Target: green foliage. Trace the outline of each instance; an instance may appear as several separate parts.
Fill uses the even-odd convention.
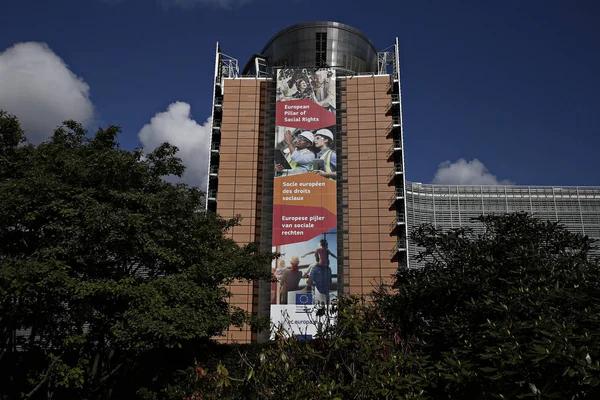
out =
[[[399,271],[397,295],[380,295],[377,304],[410,341],[415,351],[430,355],[432,362],[432,387],[427,391],[432,398],[505,398],[597,398],[600,373],[600,267],[592,252],[592,242],[588,237],[570,232],[556,223],[540,221],[522,213],[500,216],[485,216],[476,219],[484,231],[478,235],[467,228],[444,232],[431,226],[422,226],[413,233],[413,240],[425,249],[420,256],[428,262],[424,269]]]
[[[572,233],[555,223],[546,222],[519,213],[501,216],[486,216],[476,219],[483,232],[479,234],[469,229],[445,231],[426,225],[415,230],[411,237],[423,250],[424,268],[398,271],[396,289],[379,288],[368,304],[357,298],[339,299],[336,324],[324,328],[317,340],[305,341],[284,335],[254,353],[240,353],[240,361],[203,370],[188,387],[189,398],[241,398],[414,399],[518,399],[522,398],[595,399],[600,397],[600,267],[592,249],[592,241],[584,236]]]
[[[335,315],[336,323],[323,326],[315,340],[303,340],[280,331],[274,340],[251,352],[240,352],[238,362],[232,365],[220,364],[210,369],[202,370],[202,374],[196,374],[194,384],[189,386],[190,399],[198,398],[211,399],[267,399],[271,398],[294,399],[316,398],[331,399],[422,399],[421,393],[427,382],[427,376],[421,364],[427,363],[427,357],[410,354],[403,350],[403,346],[378,310],[367,303],[364,297],[339,298],[332,311]]]
[[[0,398],[44,398],[49,393],[61,398],[221,399],[314,398],[343,399],[518,399],[522,398],[591,399],[600,398],[600,267],[591,240],[553,223],[540,221],[521,213],[477,218],[482,234],[468,229],[444,231],[425,225],[412,232],[412,240],[423,249],[424,268],[398,271],[395,288],[381,288],[369,298],[340,298],[333,309],[336,323],[323,326],[315,340],[303,341],[279,331],[274,341],[246,346],[216,345],[209,340],[229,326],[254,321],[249,314],[228,304],[226,285],[236,280],[269,279],[270,254],[262,253],[256,244],[240,247],[225,235],[237,223],[203,211],[203,194],[195,188],[166,182],[163,177],[185,172],[174,147],[165,143],[149,155],[118,148],[119,127],[102,128],[91,138],[76,122],[65,122],[48,141],[36,146],[29,145],[15,117],[0,111],[0,368]]]
[[[193,356],[172,351],[197,348],[232,324],[240,325],[249,321],[249,314],[228,304],[225,286],[235,280],[268,279],[271,256],[260,251],[255,244],[240,247],[225,235],[239,220],[225,220],[214,214],[204,212],[202,191],[186,185],[168,183],[163,178],[169,175],[181,176],[184,170],[176,148],[166,143],[143,157],[141,150],[129,151],[120,149],[117,140],[120,129],[114,126],[99,130],[91,138],[78,123],[69,121],[57,129],[49,140],[36,147],[27,143],[15,117],[0,111],[0,348],[5,350],[0,357],[1,394],[11,398],[35,396],[55,391],[71,398],[103,398],[126,396],[118,390],[136,390],[150,382],[158,388],[163,384],[139,373],[149,367],[154,373],[159,367],[139,363],[151,354],[163,360],[172,356],[188,365]]]

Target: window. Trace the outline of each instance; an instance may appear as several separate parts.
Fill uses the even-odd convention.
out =
[[[327,38],[327,32],[316,32],[316,46],[315,59],[317,67],[326,67]]]

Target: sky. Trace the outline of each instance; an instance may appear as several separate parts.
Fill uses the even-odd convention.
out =
[[[181,148],[180,155],[187,167],[186,182],[203,187],[206,175],[215,45],[218,40],[224,53],[238,59],[241,69],[252,54],[260,51],[272,36],[289,25],[314,20],[330,20],[349,24],[364,32],[379,49],[388,48],[398,36],[400,45],[405,157],[407,179],[414,182],[459,184],[600,185],[600,42],[600,2],[593,0],[464,0],[451,2],[446,0],[394,1],[377,3],[303,0],[114,0],[23,0],[6,2],[0,14],[0,108],[18,116],[31,142],[38,143],[48,138],[55,127],[68,118],[84,123],[90,131],[110,125],[122,126],[121,148],[143,147],[148,152],[165,140]]]

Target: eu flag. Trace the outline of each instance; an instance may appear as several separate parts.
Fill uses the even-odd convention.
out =
[[[312,305],[312,293],[299,293],[301,294],[296,294],[296,305]]]

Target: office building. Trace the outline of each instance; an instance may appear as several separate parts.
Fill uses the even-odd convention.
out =
[[[447,229],[469,226],[476,232],[481,232],[483,225],[471,223],[471,219],[481,215],[498,214],[523,211],[543,220],[558,221],[571,231],[583,234],[600,241],[600,187],[519,186],[489,185],[472,185],[468,186],[423,184],[414,182],[406,182],[408,219],[407,224],[409,232],[424,223]],[[420,250],[410,239],[408,245],[409,258],[414,259]],[[414,267],[420,266],[414,262],[410,265]]]
[[[269,315],[276,323],[284,312],[295,312],[305,305],[334,299],[336,295],[369,293],[377,282],[390,282],[397,268],[419,267],[410,261],[418,250],[409,240],[408,233],[412,227],[427,221],[448,229],[469,223],[469,217],[484,213],[522,210],[553,219],[568,218],[569,228],[600,238],[600,188],[545,188],[509,186],[446,186],[409,183],[405,180],[399,45],[397,39],[387,48],[379,51],[360,30],[337,22],[312,22],[291,26],[279,32],[241,68],[237,59],[225,54],[217,42],[215,60],[211,155],[209,168],[207,208],[227,218],[242,216],[241,225],[232,229],[230,235],[239,245],[257,241],[264,249],[283,253],[273,264],[273,272],[280,283],[237,283],[230,287],[232,304],[260,315]],[[266,339],[265,335],[245,329],[228,331],[225,341],[247,342]],[[326,274],[331,274],[331,286],[324,287],[322,281]]]

